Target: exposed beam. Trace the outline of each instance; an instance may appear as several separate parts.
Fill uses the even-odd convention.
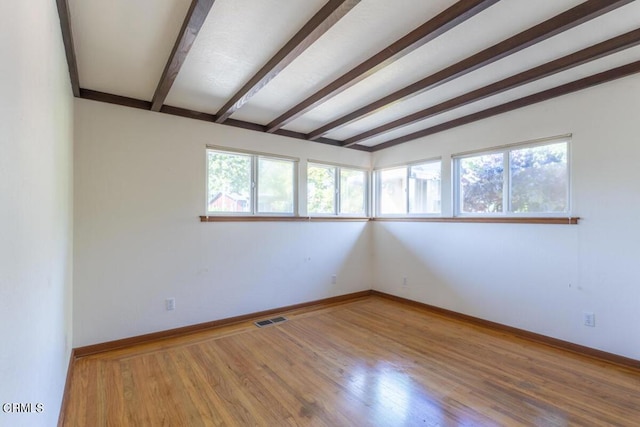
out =
[[[159,112],[161,108],[198,34],[215,0],[192,0],[191,4],[171,53],[153,97],[151,110]]]
[[[204,121],[215,122],[216,118],[216,115],[196,111],[183,108],[164,105],[159,112]],[[265,126],[259,124],[233,119],[231,118],[220,124],[265,133]],[[306,140],[306,135],[303,133],[282,129],[274,133],[276,135],[291,137],[292,138]],[[343,142],[341,141],[325,138],[323,138],[316,141],[324,144],[342,147]],[[369,147],[359,146],[366,148],[362,151],[372,151]]]
[[[497,2],[499,0],[461,0],[438,15],[382,50],[287,111],[267,125],[267,132],[274,132],[316,106],[359,82],[375,72],[408,54]]]
[[[372,151],[377,151],[430,135],[511,111],[591,87],[614,80],[632,75],[640,72],[640,60],[632,63],[603,72],[559,86],[484,110],[443,123],[406,135],[385,142],[372,147]]]
[[[634,0],[589,0],[503,41],[439,71],[423,79],[333,121],[311,132],[308,138],[313,139],[354,121],[375,113],[392,104],[408,99],[473,71],[535,44],[626,4]]]
[[[71,27],[70,16],[67,0],[56,0],[60,24],[68,67],[72,90],[75,97],[79,97],[80,95],[79,77]]]
[[[382,134],[391,130],[406,126],[465,105],[503,92],[560,72],[603,57],[640,44],[640,28],[544,64],[525,71],[497,82],[459,96],[385,124],[344,140],[344,146],[348,147],[366,139]]]
[[[144,110],[151,111],[151,102],[87,89],[79,88],[79,98]],[[211,114],[200,112],[182,108],[163,105],[160,111],[161,113],[209,122],[215,122],[215,116]],[[221,124],[229,126],[265,133],[265,126],[238,120],[230,119]],[[306,140],[306,134],[282,129],[273,134],[297,139]],[[338,147],[342,147],[342,141],[325,138],[321,138],[313,142],[315,142]],[[360,151],[370,152],[373,150],[369,147],[358,145],[349,147]]]
[[[111,94],[93,90],[82,88],[80,88],[79,93],[80,98],[129,107],[144,110],[150,110],[151,106],[151,102],[143,100],[140,100],[123,96]]]
[[[239,109],[254,95],[276,76],[344,16],[358,4],[361,0],[329,0],[303,27],[294,37],[287,42],[283,48],[279,51],[234,95],[228,101],[217,113],[216,123],[221,123],[228,119],[233,113]]]

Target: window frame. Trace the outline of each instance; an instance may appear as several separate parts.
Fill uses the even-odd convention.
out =
[[[308,217],[334,217],[357,218],[369,217],[370,207],[370,172],[368,169],[354,166],[308,159],[307,162],[306,173],[307,171],[305,186],[306,184],[306,196],[307,198],[305,207]],[[309,211],[308,172],[310,166],[334,168],[334,213],[313,213]],[[341,185],[341,173],[343,169],[358,171],[363,173],[364,179],[364,213],[360,215],[349,213],[341,213],[342,202]]]
[[[375,182],[374,191],[374,207],[375,217],[386,218],[410,218],[433,217],[442,217],[443,213],[442,204],[442,157],[435,157],[433,158],[423,159],[415,161],[387,166],[373,170]],[[411,213],[410,208],[409,185],[412,167],[432,163],[440,163],[440,193],[441,199],[440,212],[434,213]],[[406,186],[405,191],[405,213],[381,213],[381,199],[380,195],[381,187],[381,172],[404,167],[405,171]]]
[[[514,217],[549,218],[561,216],[571,216],[572,208],[571,198],[572,192],[571,165],[572,161],[571,148],[572,134],[539,139],[483,149],[475,150],[451,155],[452,167],[452,211],[454,217],[472,218],[495,217]],[[539,147],[549,145],[559,144],[565,142],[567,162],[566,210],[561,212],[512,212],[512,197],[510,159],[511,152],[522,149]],[[502,212],[461,212],[462,202],[461,198],[462,194],[460,179],[460,160],[462,159],[500,153],[503,155],[503,173]]]
[[[207,216],[214,216],[263,217],[279,216],[286,217],[298,216],[299,182],[299,158],[247,150],[229,148],[211,145],[207,145],[205,151],[205,211]],[[251,168],[250,175],[251,179],[250,190],[250,212],[221,211],[210,211],[209,208],[210,191],[209,186],[209,174],[208,153],[211,151],[231,155],[238,155],[249,156]],[[293,198],[292,202],[293,212],[260,212],[258,195],[259,191],[259,159],[287,161],[292,163],[292,175],[293,183],[292,194]]]

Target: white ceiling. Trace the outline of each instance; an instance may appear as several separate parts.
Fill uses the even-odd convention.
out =
[[[292,1],[288,0],[218,0],[214,4],[182,68],[166,101],[166,104],[214,114],[325,4],[323,0]]]
[[[325,4],[327,0],[216,0],[165,101],[165,105],[214,114]],[[68,0],[81,87],[140,100],[151,101],[192,0]],[[265,125],[343,74],[452,5],[456,0],[362,0],[357,5],[231,116],[235,119]],[[285,129],[306,133],[400,89],[581,3],[577,0],[502,0],[287,124]],[[395,104],[327,134],[328,139],[343,140],[375,127],[640,27],[640,0],[629,4],[428,91]],[[362,141],[361,145],[370,146],[475,112],[632,62],[640,60],[640,47],[634,47],[399,129]]]
[[[94,90],[146,100],[151,100],[190,4],[191,0],[68,0],[81,87]]]
[[[499,42],[527,28],[545,20],[580,2],[579,0],[557,1],[504,0],[487,9],[466,22],[458,26],[351,88],[292,123],[289,128],[303,127],[308,132],[355,109],[363,106],[419,80]],[[537,2],[545,7],[536,6]]]
[[[266,87],[250,100],[234,117],[239,119],[257,123],[266,124],[297,103],[389,45],[443,10],[455,3],[455,0],[403,0],[399,1],[379,0],[363,0],[312,46],[304,52]],[[298,130],[297,126],[288,128]]]

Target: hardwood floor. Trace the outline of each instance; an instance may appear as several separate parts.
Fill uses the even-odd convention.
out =
[[[81,358],[75,361],[65,422],[65,426],[273,426],[296,425],[333,426],[460,426],[640,426],[640,372],[524,340],[511,335],[467,324],[377,296],[373,296],[312,311],[299,310],[286,314],[290,321],[260,329],[249,322],[187,336]]]

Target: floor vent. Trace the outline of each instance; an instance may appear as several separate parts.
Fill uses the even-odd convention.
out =
[[[255,325],[259,327],[263,327],[283,322],[289,320],[285,317],[281,316],[278,317],[254,322]]]

